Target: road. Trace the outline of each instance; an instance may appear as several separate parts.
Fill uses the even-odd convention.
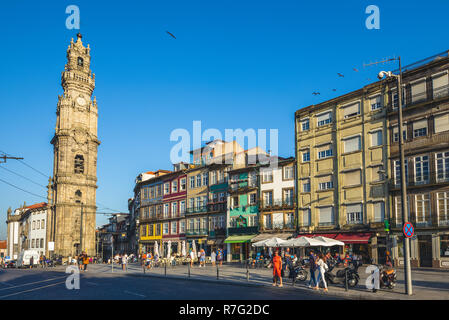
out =
[[[0,300],[27,300],[42,299],[46,300],[109,299],[137,300],[148,299],[155,299],[168,300],[172,299],[189,300],[265,300],[276,299],[287,300],[336,299],[322,294],[311,294],[307,292],[299,292],[288,288],[239,286],[234,285],[177,279],[163,279],[139,276],[134,274],[116,273],[110,273],[110,266],[91,266],[87,272],[80,272],[80,289],[67,290],[66,285],[66,280],[69,275],[64,273],[64,268],[59,267],[58,270],[28,269],[9,269],[0,271]]]

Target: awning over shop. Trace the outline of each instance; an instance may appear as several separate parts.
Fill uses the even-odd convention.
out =
[[[240,243],[251,242],[249,241],[257,235],[254,234],[252,235],[245,235],[231,236],[225,239],[224,243]]]
[[[223,243],[223,239],[219,238],[218,239],[212,240],[207,240],[207,245],[222,245]]]
[[[318,234],[301,234],[297,237],[302,236],[311,237],[322,236],[333,239],[341,241],[345,243],[368,243],[368,242],[372,235],[372,233],[342,233],[324,234],[320,234],[316,233]]]
[[[262,233],[251,239],[251,241],[252,243],[264,240],[275,237],[285,240],[289,239],[288,238],[293,236],[293,233]]]

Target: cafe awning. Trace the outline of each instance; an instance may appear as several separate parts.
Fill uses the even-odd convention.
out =
[[[251,242],[249,241],[257,235],[254,234],[252,235],[245,235],[229,236],[229,237],[225,239],[224,243],[242,243]]]
[[[363,232],[355,233],[357,232],[353,232],[349,233],[343,233],[321,234],[301,234],[297,237],[301,236],[312,237],[322,236],[333,239],[341,241],[345,243],[363,243],[367,244],[372,235],[372,233]]]
[[[256,242],[264,240],[275,237],[285,240],[289,239],[288,238],[293,236],[293,233],[262,233],[251,239],[251,242]]]

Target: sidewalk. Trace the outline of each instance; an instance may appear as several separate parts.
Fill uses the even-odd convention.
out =
[[[322,290],[318,291],[307,288],[308,280],[305,282],[297,282],[293,287],[290,279],[284,279],[284,288],[277,288],[280,290],[298,290],[312,294],[332,296],[339,298],[351,299],[372,300],[396,299],[397,300],[421,299],[428,300],[449,300],[449,278],[446,272],[435,270],[412,270],[413,288],[413,295],[408,297],[405,293],[404,280],[402,269],[397,270],[398,283],[394,290],[383,289],[375,293],[366,289],[365,282],[369,274],[365,273],[366,267],[359,267],[360,283],[355,287],[346,291],[342,285],[329,285],[329,292],[325,294]],[[247,268],[233,265],[224,265],[218,269],[218,280],[217,277],[217,268],[210,265],[200,268],[196,265],[190,269],[190,278],[189,275],[189,269],[187,265],[183,265],[166,268],[166,276],[164,267],[153,268],[144,272],[141,266],[137,264],[129,264],[128,271],[124,271],[118,266],[114,266],[114,274],[121,275],[190,280],[233,285],[250,286],[267,286],[272,287],[272,269],[249,269],[247,274]],[[112,274],[110,265],[90,265],[92,272],[104,272]]]

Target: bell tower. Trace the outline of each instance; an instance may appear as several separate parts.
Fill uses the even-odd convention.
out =
[[[90,65],[91,61],[89,44],[86,48],[82,42],[82,35],[78,32],[76,43],[72,39],[67,51],[67,62],[61,78],[61,83],[63,90],[63,95],[59,96],[57,105],[55,134],[51,141],[54,148],[54,157],[53,176],[49,182],[48,191],[48,198],[50,210],[47,228],[48,241],[55,241],[54,254],[66,257],[75,255],[84,251],[89,255],[96,255],[95,247],[97,168],[97,151],[100,144],[97,135],[97,127],[98,111],[96,99],[91,97],[95,86],[95,74],[91,73]]]

